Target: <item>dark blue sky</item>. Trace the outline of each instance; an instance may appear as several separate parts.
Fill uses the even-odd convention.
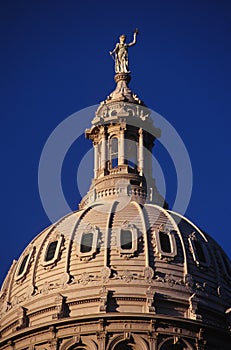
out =
[[[231,181],[230,151],[231,147],[230,133],[231,121],[231,70],[230,66],[231,58],[231,1],[196,0],[108,1],[23,1],[1,1],[0,14],[1,53],[0,58],[1,172],[1,215],[0,282],[6,273],[13,259],[17,258],[33,237],[50,224],[39,199],[37,172],[41,152],[48,136],[61,121],[78,110],[100,102],[113,90],[113,62],[108,53],[114,46],[120,34],[126,33],[131,40],[134,28],[138,27],[140,31],[137,44],[130,53],[130,66],[132,77],[131,87],[148,106],[162,115],[175,127],[186,145],[192,163],[194,180],[192,197],[186,215],[216,239],[231,257],[231,251],[229,219],[231,215],[230,205]],[[81,153],[90,144],[82,139],[80,145],[73,145],[64,164],[62,181],[66,197],[71,207],[75,209],[80,198],[76,186],[76,171]],[[173,167],[162,147],[157,142],[156,155],[165,172],[167,184],[167,201],[172,204],[176,190],[176,179]]]

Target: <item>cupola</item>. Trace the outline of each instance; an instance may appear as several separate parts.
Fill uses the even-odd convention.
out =
[[[159,193],[156,187],[155,181],[152,176],[152,151],[154,144],[156,138],[160,137],[160,130],[154,126],[150,111],[138,97],[138,96],[131,91],[128,85],[131,79],[130,73],[117,73],[115,76],[116,88],[99,106],[92,121],[92,127],[86,130],[86,137],[92,140],[94,149],[94,178],[89,191],[80,204],[81,209],[97,201],[104,200],[111,200],[122,196],[126,196],[140,204],[149,203],[153,203],[158,204],[166,208],[167,204]]]

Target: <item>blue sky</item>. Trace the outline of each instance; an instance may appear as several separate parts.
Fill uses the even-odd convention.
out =
[[[230,41],[231,31],[231,5],[230,1],[196,0],[118,1],[114,2],[94,1],[24,1],[1,1],[0,10],[0,32],[1,40],[0,73],[1,161],[1,215],[0,282],[6,273],[13,259],[17,258],[30,240],[50,223],[41,204],[38,189],[38,166],[41,152],[48,136],[59,123],[74,112],[102,101],[114,89],[113,72],[113,62],[108,53],[113,48],[120,34],[125,33],[131,40],[133,31],[137,26],[140,32],[137,44],[130,52],[130,68],[132,72],[131,87],[148,106],[162,115],[176,128],[186,146],[192,163],[194,181],[192,197],[186,215],[218,241],[231,257],[231,252],[229,220],[231,213],[229,200],[231,191],[230,141],[231,113],[230,69],[231,55]],[[76,209],[80,198],[76,183],[76,170],[84,150],[91,146],[82,137],[81,142],[72,146],[64,162],[62,181],[67,200],[72,209]],[[164,171],[167,183],[167,200],[171,207],[176,193],[176,177],[171,161],[161,145],[157,143],[155,148],[156,156]]]

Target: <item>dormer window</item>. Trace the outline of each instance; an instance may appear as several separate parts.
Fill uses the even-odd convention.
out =
[[[161,231],[159,231],[159,235],[161,251],[165,253],[171,253],[172,251],[171,243],[169,234],[165,232]]]
[[[164,228],[162,224],[159,230],[154,232],[156,241],[156,251],[160,258],[168,261],[173,260],[177,253],[176,241],[175,240],[174,231],[168,231],[170,230]]]
[[[132,242],[133,238],[132,235],[132,231],[130,230],[125,229],[121,229],[120,234],[121,249],[124,250],[128,250],[132,249]]]
[[[16,271],[16,280],[18,280],[25,276],[28,271],[30,262],[31,260],[32,255],[34,251],[34,246],[31,250],[24,255],[22,257],[19,261],[19,263],[18,267]]]
[[[118,233],[118,238],[119,244],[118,249],[120,253],[120,255],[126,258],[128,258],[133,257],[135,252],[137,249],[137,245],[138,233],[136,228],[131,224],[124,223]]]
[[[91,232],[87,233],[84,233],[82,234],[80,250],[81,253],[87,253],[91,251],[92,249],[93,237],[93,233]]]
[[[89,260],[94,256],[97,250],[99,231],[97,227],[89,224],[83,229],[83,231],[81,234],[77,239],[78,239],[77,250],[77,256],[79,256],[80,260],[88,261]]]
[[[195,262],[198,267],[208,267],[210,263],[209,253],[208,252],[205,242],[200,239],[196,236],[195,232],[193,232],[189,237],[190,250],[191,250],[193,258]]]
[[[27,254],[24,258],[20,266],[18,273],[18,275],[21,275],[25,269],[25,267],[27,263],[29,256],[29,254]]]
[[[53,259],[55,255],[56,250],[58,243],[58,241],[53,241],[55,242],[51,242],[48,247],[47,250],[45,258],[45,261],[48,262],[52,260],[53,260]]]
[[[194,239],[193,243],[195,250],[196,255],[198,258],[198,260],[204,264],[206,263],[206,259],[203,247],[201,243],[199,241],[195,240]]]
[[[59,233],[54,239],[50,241],[46,244],[44,257],[43,264],[41,264],[45,267],[49,265],[53,265],[56,264],[56,263],[60,257],[61,246],[62,246],[64,239],[63,235],[59,235]]]

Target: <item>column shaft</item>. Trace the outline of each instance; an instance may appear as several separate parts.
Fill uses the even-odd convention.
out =
[[[106,142],[105,135],[103,135],[102,138],[101,156],[101,169],[105,169],[106,167]]]
[[[94,144],[94,176],[95,180],[97,178],[98,166],[98,144]]]
[[[125,155],[124,150],[124,141],[125,143],[124,136],[124,129],[121,129],[120,131],[119,146],[118,163],[119,165],[123,165],[124,163],[124,159]]]
[[[141,129],[139,129],[139,151],[138,160],[140,175],[143,175],[144,160],[143,145],[143,130]]]

